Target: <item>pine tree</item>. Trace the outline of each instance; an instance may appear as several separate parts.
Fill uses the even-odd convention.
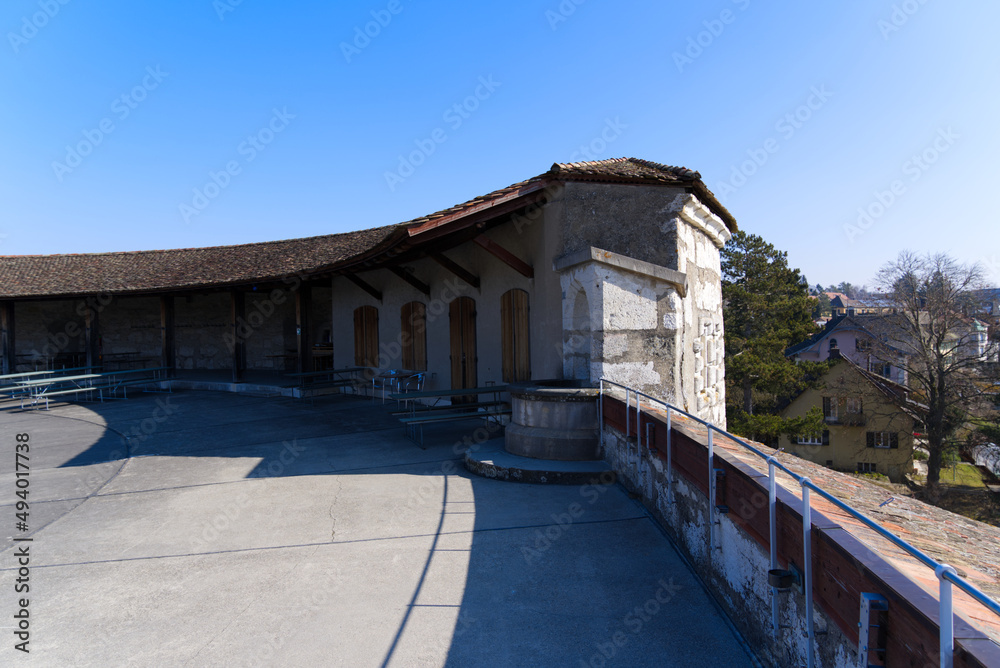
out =
[[[788,267],[787,254],[758,237],[738,230],[722,252],[722,268],[726,354],[727,420],[739,433],[770,441],[782,433],[800,432],[810,426],[776,418],[779,398],[796,393],[807,385],[811,376],[818,376],[817,365],[796,364],[785,357],[786,348],[807,338],[817,330],[812,318],[814,302],[808,295],[808,283],[799,270]]]

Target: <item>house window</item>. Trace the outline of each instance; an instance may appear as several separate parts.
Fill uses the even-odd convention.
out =
[[[513,289],[501,295],[501,337],[502,359],[502,382],[516,382],[529,380],[531,376],[530,360],[528,302],[528,292],[518,289]]]
[[[401,309],[401,329],[402,365],[404,369],[415,371],[427,371],[426,340],[426,307],[424,303],[414,301],[403,305]]]
[[[836,397],[823,397],[823,413],[825,421],[833,423],[837,422],[839,418],[839,403]]]
[[[868,365],[868,370],[886,378],[890,378],[891,370],[891,365],[885,362],[878,360],[869,360]]]
[[[857,472],[862,473],[877,473],[877,466],[875,463],[859,462],[857,464]]]
[[[894,432],[881,431],[879,432],[867,432],[866,436],[867,440],[866,447],[873,448],[877,448],[894,449],[898,448],[898,433]]]
[[[797,437],[796,442],[800,445],[830,445],[830,433],[828,430],[824,430],[821,434],[813,434]]]
[[[356,366],[369,367],[378,367],[378,310],[373,306],[362,306],[354,310],[354,340],[355,362]]]
[[[862,413],[863,411],[861,398],[855,397],[849,397],[845,399],[845,408],[844,406],[845,413],[857,415]]]
[[[872,350],[873,345],[871,340],[866,338],[864,339],[858,338],[855,339],[856,349],[857,352],[868,352]]]

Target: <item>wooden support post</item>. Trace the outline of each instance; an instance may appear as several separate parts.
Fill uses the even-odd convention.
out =
[[[16,372],[14,301],[5,301],[0,304],[0,368],[3,374],[8,374]]]
[[[246,327],[245,308],[245,294],[238,290],[232,290],[230,294],[232,307],[231,311],[232,339],[231,337],[233,382],[240,383],[245,382],[246,360],[246,347],[245,338],[241,330]]]
[[[443,267],[477,290],[480,289],[480,279],[460,265],[441,253],[431,253],[430,257]]]
[[[528,278],[534,278],[534,273],[532,267],[496,242],[483,235],[479,235],[473,239],[474,242],[488,252],[512,268]]]
[[[312,285],[303,281],[296,292],[296,327],[297,349],[297,372],[302,373],[313,371],[312,356],[312,347],[310,333],[310,314],[312,303]]]
[[[85,346],[85,366],[95,368],[101,366],[100,343],[100,337],[99,314],[92,301],[87,307],[84,314]]]
[[[412,274],[401,267],[397,266],[390,266],[386,268],[407,283],[412,286],[425,295],[430,296],[430,286],[418,279]]]
[[[168,377],[174,377],[176,364],[175,343],[175,302],[174,297],[160,296],[161,343],[161,366],[169,368],[167,372]]]
[[[364,291],[380,302],[382,301],[382,293],[355,274],[345,274],[345,277]]]

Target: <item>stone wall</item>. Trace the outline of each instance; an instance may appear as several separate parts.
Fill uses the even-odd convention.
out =
[[[176,365],[178,369],[232,369],[232,354],[225,337],[231,330],[231,298],[228,292],[175,298],[175,325]]]
[[[98,316],[101,336],[101,351],[103,355],[115,355],[125,353],[136,353],[138,357],[147,360],[143,366],[160,365],[162,343],[160,301],[158,297],[116,297],[108,300],[107,304],[100,308]]]
[[[709,466],[705,427],[674,414],[670,431],[664,411],[644,408],[637,426],[634,401],[628,411],[621,400],[604,395],[602,441],[605,456],[626,488],[635,493],[680,549],[754,651],[768,665],[805,666],[807,648],[804,592],[799,584],[779,594],[779,630],[775,637],[771,620],[771,590],[767,580],[770,547],[767,464],[717,434],[713,460]],[[936,666],[938,650],[937,601],[918,582],[928,579],[935,590],[933,572],[914,560],[914,572],[899,548],[859,528],[854,520],[838,523],[836,509],[813,493],[812,525],[813,603],[816,667],[845,668],[858,665],[858,623],[861,591],[880,595],[890,601],[885,639],[887,665]],[[956,593],[955,666],[982,667],[1000,665],[1000,646],[967,620],[990,615],[978,604]],[[777,489],[777,551],[779,568],[803,570],[802,499],[783,487],[799,485],[781,475]],[[993,554],[994,528],[972,529],[971,522],[927,505],[926,512],[942,516],[926,523],[925,534],[938,536],[936,526],[957,524],[983,556]],[[849,479],[852,506],[865,497],[861,510],[871,517],[885,493],[876,486],[865,496],[865,482]],[[822,476],[840,476],[809,463],[787,464],[824,486],[835,483]],[[726,512],[709,506],[709,469],[716,473],[716,504]],[[673,483],[671,491],[666,463],[669,433]],[[893,521],[905,524],[909,511],[901,509],[893,512]],[[930,550],[936,539],[922,536],[924,550]],[[710,546],[710,523],[715,523],[715,542]],[[971,575],[982,586],[981,573]]]
[[[723,221],[683,188],[583,183],[568,183],[553,199],[546,214],[557,264],[565,272],[561,275],[564,355],[563,374],[585,378],[584,369],[589,367],[590,381],[597,382],[602,375],[666,400],[725,428],[725,374],[720,251],[731,235]],[[570,265],[560,260],[588,252],[592,247],[648,266],[637,272],[627,265],[613,269]],[[580,311],[585,307],[591,310],[589,323]]]

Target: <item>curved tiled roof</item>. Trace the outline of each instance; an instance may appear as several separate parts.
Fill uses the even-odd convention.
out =
[[[408,236],[415,236],[429,228],[459,227],[458,221],[468,214],[540,189],[554,182],[569,181],[588,181],[658,185],[678,185],[692,188],[731,229],[736,229],[735,220],[703,184],[697,171],[632,158],[619,158],[601,161],[555,164],[545,173],[438,212],[399,224],[352,232],[278,241],[202,248],[64,255],[0,256],[0,298],[49,297],[109,293],[139,293],[263,282],[300,273],[310,273],[335,268],[392,246]]]

